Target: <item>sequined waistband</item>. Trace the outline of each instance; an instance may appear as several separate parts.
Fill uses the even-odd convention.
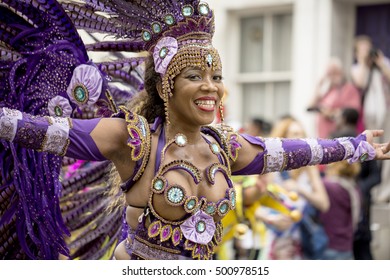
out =
[[[133,239],[132,250],[132,254],[137,255],[137,256],[147,260],[153,259],[158,260],[189,260],[192,258],[182,256],[180,250],[177,250],[153,244],[137,236]]]

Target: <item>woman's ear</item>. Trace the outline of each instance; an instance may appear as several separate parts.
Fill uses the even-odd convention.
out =
[[[164,100],[164,97],[162,88],[162,84],[161,82],[157,82],[156,84],[156,88],[161,99]]]

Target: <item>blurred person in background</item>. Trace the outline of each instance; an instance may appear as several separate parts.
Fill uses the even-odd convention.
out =
[[[359,111],[361,106],[360,97],[358,90],[353,84],[347,81],[340,58],[332,58],[327,65],[325,73],[321,78],[316,87],[315,95],[314,99],[308,109],[308,111],[318,112],[318,136],[321,138],[326,138],[330,136],[333,131],[334,133],[336,126],[335,119],[342,109],[347,107],[349,108],[353,108]]]
[[[372,260],[373,258],[371,251],[371,245],[372,236],[370,228],[370,221],[372,198],[371,190],[381,182],[381,174],[378,162],[372,161],[374,162],[361,162],[361,170],[357,177],[357,183],[360,196],[360,201],[361,207],[360,212],[360,216],[358,224],[354,234],[353,251],[354,259],[361,260]],[[332,137],[342,137],[357,136],[357,128],[359,115],[357,111],[350,108],[345,108],[336,120],[338,132],[333,134]]]
[[[318,167],[312,166],[308,166],[300,169],[278,173],[269,174],[270,181],[285,188],[288,191],[295,192],[300,196],[296,201],[286,198],[286,203],[298,210],[302,213],[307,206],[309,204],[321,212],[326,212],[329,208],[329,200],[323,185],[321,179]],[[266,243],[262,255],[266,259],[300,259],[304,258],[301,248],[301,235],[298,223],[294,221],[289,217],[274,211],[265,207],[261,207],[260,217],[267,224],[268,228],[266,238]],[[277,123],[276,123],[269,137],[297,138],[302,137],[307,137],[302,125],[292,117],[286,116]]]
[[[370,37],[363,35],[355,37],[354,49],[356,62],[351,69],[351,74],[352,80],[361,92],[362,116],[364,127],[358,130],[359,133],[365,129],[369,129],[374,127],[385,131],[381,139],[388,139],[390,136],[390,66],[390,60],[384,55],[382,51],[376,48],[373,44]],[[380,202],[389,202],[390,198],[390,163],[382,163],[381,170],[381,184],[377,189],[376,201]]]
[[[356,182],[356,178],[360,171],[360,167],[359,163],[349,164],[346,160],[327,166],[323,182],[329,198],[330,202],[329,210],[320,214],[320,221],[323,226],[328,237],[328,246],[321,258],[325,260],[353,260],[353,247],[354,233],[357,227],[360,213],[360,200]]]
[[[261,232],[263,229],[262,221],[256,219],[255,212],[259,200],[266,191],[267,185],[267,175],[253,175],[249,176],[233,176],[232,179],[235,185],[237,200],[235,210],[230,212],[223,220],[224,228],[223,244],[218,248],[217,259],[258,259],[261,248]],[[253,117],[248,123],[244,125],[240,132],[252,136],[267,137],[271,130],[272,124],[259,117]]]

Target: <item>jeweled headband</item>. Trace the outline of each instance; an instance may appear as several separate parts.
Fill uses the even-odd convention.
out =
[[[214,14],[207,3],[197,0],[134,0],[130,1],[122,0],[84,0],[80,10],[80,4],[69,4],[68,9],[71,17],[78,18],[81,12],[86,18],[91,18],[95,20],[85,21],[79,20],[75,22],[77,27],[89,31],[108,33],[122,40],[101,42],[89,45],[87,50],[98,51],[103,50],[137,52],[147,51],[154,57],[155,69],[163,78],[165,92],[170,95],[174,77],[185,67],[190,66],[213,67],[213,69],[221,69],[221,63],[218,53],[212,46],[212,39],[215,29]],[[87,14],[93,11],[93,16]]]

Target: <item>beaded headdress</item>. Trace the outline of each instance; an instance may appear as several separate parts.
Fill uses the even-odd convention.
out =
[[[102,32],[113,35],[118,39],[110,42],[102,42],[88,46],[89,50],[112,50],[132,52],[148,51],[153,57],[156,71],[162,76],[164,95],[171,96],[174,82],[174,77],[179,74],[182,69],[188,66],[196,66],[201,68],[210,67],[214,69],[221,69],[221,62],[218,54],[212,45],[212,39],[215,27],[214,22],[214,14],[207,3],[197,0],[171,0],[167,1],[157,0],[142,1],[138,0],[131,1],[117,0],[85,0],[83,4],[68,4],[68,15],[80,18],[80,14],[84,19],[75,21],[76,27],[92,31]]]

